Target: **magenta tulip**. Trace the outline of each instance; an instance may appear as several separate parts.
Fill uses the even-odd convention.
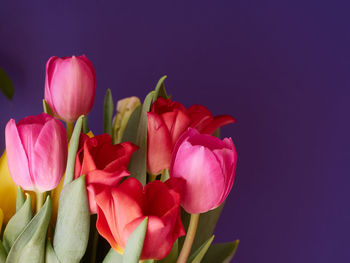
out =
[[[81,115],[86,115],[91,111],[94,101],[96,90],[96,74],[93,66],[89,59],[83,55],[76,57],[76,56],[61,58],[55,57],[51,57],[46,64],[45,98],[55,116],[66,122],[73,122]]]
[[[67,139],[65,130],[63,124],[58,120],[45,113],[35,116],[30,116],[23,119],[16,124],[13,118],[7,123],[5,131],[5,136],[7,156],[7,160],[10,174],[14,182],[25,190],[40,192],[48,191],[54,189],[59,183],[63,175],[65,168],[67,156]]]
[[[182,198],[182,206],[188,213],[193,214],[203,213],[216,208],[221,205],[228,195],[233,185],[235,174],[237,160],[237,156],[235,148],[231,138],[226,138],[222,140],[210,135],[201,134],[195,129],[189,128],[179,139],[175,146],[172,156],[170,171],[170,176],[182,178],[186,180],[186,184]]]

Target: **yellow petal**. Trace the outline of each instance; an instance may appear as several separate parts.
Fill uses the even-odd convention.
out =
[[[1,234],[2,225],[3,221],[4,215],[2,210],[0,207],[0,236]]]
[[[4,215],[4,220],[3,218],[4,223],[7,223],[10,218],[12,217],[15,212],[16,208],[16,197],[17,187],[13,181],[11,177],[8,169],[7,162],[6,151],[4,151],[4,152],[0,159],[0,208],[1,208]]]

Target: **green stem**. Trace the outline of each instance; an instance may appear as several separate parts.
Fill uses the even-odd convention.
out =
[[[199,219],[200,214],[191,214],[190,222],[189,225],[186,237],[181,251],[179,256],[177,260],[177,263],[186,263],[188,258],[190,254],[193,243],[195,237]]]
[[[157,176],[158,175],[149,174],[149,182],[151,182],[155,180],[156,180]]]
[[[73,132],[74,126],[74,122],[66,122],[66,127],[67,137],[68,143],[70,140]]]
[[[44,201],[45,193],[36,192],[36,213],[38,213],[40,209],[43,205]]]

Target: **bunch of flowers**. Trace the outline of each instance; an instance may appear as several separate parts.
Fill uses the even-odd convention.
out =
[[[208,109],[200,105],[194,105],[188,108],[173,100],[167,95],[164,84],[165,77],[161,78],[153,91],[148,94],[142,104],[136,96],[118,101],[114,118],[114,107],[111,91],[107,90],[104,103],[104,135],[95,135],[89,130],[87,116],[94,103],[96,88],[96,75],[92,63],[84,56],[63,58],[51,57],[46,66],[45,97],[43,101],[44,113],[36,116],[28,116],[17,122],[13,118],[7,123],[5,131],[6,150],[0,159],[0,263],[41,262],[54,263],[87,262],[181,262],[228,262],[234,255],[239,241],[212,245],[214,228],[225,201],[233,185],[237,160],[237,155],[231,138],[218,139],[219,127],[236,121],[233,117],[225,115],[214,117]]]

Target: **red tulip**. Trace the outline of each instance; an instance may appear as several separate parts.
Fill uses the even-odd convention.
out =
[[[161,173],[165,169],[169,168],[170,164],[171,156],[174,146],[180,136],[190,127],[196,128],[200,132],[206,134],[211,134],[224,125],[235,122],[234,118],[228,115],[224,115],[213,117],[209,110],[203,106],[199,105],[194,105],[187,109],[180,103],[159,97],[153,104],[151,110],[148,114],[148,133],[147,156],[147,168],[150,173],[156,175]]]
[[[95,196],[105,188],[108,186],[114,186],[118,185],[122,178],[129,175],[127,168],[133,152],[137,150],[137,146],[129,142],[113,145],[111,135],[106,134],[88,138],[87,135],[84,139],[83,147],[78,151],[75,166],[75,179],[82,175],[86,175],[86,180],[89,203],[91,213],[97,213],[97,209],[95,200]]]
[[[181,205],[188,213],[197,214],[206,212],[220,206],[227,197],[233,185],[235,174],[237,159],[237,154],[231,138],[226,138],[222,140],[210,135],[202,134],[190,127],[179,139],[174,149],[171,162],[170,175],[171,178],[182,178],[186,180],[186,184],[183,192]]]
[[[96,74],[93,66],[89,59],[83,55],[76,57],[76,56],[61,58],[55,57],[51,57],[46,64],[45,98],[53,112],[57,117],[67,122],[73,122],[81,115],[86,115],[91,111],[94,101],[96,90]]]
[[[99,232],[110,244],[115,250],[120,251],[124,248],[130,235],[143,220],[147,215],[148,219],[148,223],[141,259],[161,259],[168,255],[176,239],[185,234],[180,215],[180,197],[179,190],[183,185],[183,180],[175,179],[171,179],[163,183],[159,181],[155,181],[150,183],[145,186],[144,191],[141,184],[137,179],[130,177],[117,187],[107,189],[96,196],[96,200],[98,207],[98,216],[96,225]]]
[[[47,114],[43,113],[36,116],[30,116],[23,119],[16,124],[13,118],[7,123],[5,131],[7,159],[10,174],[14,182],[25,190],[41,192],[49,191],[55,188],[59,183],[63,175],[65,168],[67,156],[67,139],[65,129],[61,122]]]

